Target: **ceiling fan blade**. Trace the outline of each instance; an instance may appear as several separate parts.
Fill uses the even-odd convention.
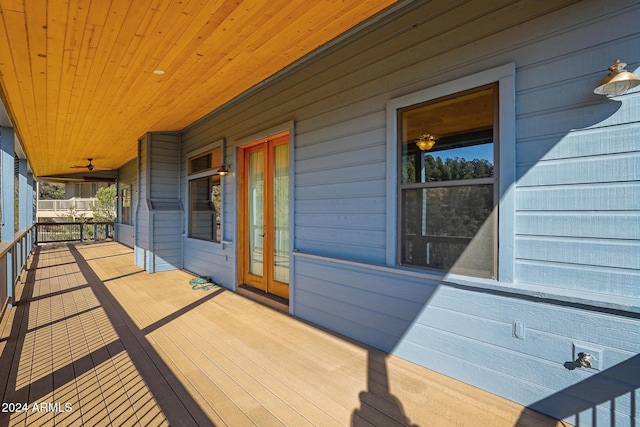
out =
[[[87,159],[89,163],[86,165],[76,165],[69,167],[71,168],[75,168],[86,169],[91,172],[98,171],[109,171],[113,170],[113,168],[103,167],[99,167],[95,166],[92,162],[94,158],[89,158]]]

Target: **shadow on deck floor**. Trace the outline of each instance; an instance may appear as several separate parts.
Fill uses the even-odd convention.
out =
[[[563,425],[536,412],[304,322],[221,288],[194,292],[187,283],[192,276],[183,271],[149,274],[134,266],[132,250],[114,242],[91,245],[71,245],[39,248],[34,256],[16,307],[8,311],[0,324],[0,388],[3,404],[14,403],[9,412],[0,412],[0,425],[136,425],[153,426],[260,425],[446,426],[454,425],[541,426]]]

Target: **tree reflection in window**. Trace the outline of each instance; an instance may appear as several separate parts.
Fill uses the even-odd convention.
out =
[[[496,171],[494,161],[495,142],[494,108],[497,85],[489,85],[484,87],[405,108],[399,111],[400,179],[400,247],[399,260],[402,264],[426,267],[463,274],[495,278],[497,237],[496,233],[495,196]],[[428,151],[421,151],[415,143],[425,132],[436,136],[436,144]]]
[[[219,175],[214,175],[196,179],[189,180],[189,199],[190,203],[189,216],[189,237],[208,241],[221,242],[221,214],[221,194],[220,179]]]

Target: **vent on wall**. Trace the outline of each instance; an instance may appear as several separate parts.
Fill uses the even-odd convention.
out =
[[[180,201],[176,200],[172,200],[166,199],[162,200],[154,199],[148,199],[149,210],[156,211],[177,211],[182,212],[182,207]]]

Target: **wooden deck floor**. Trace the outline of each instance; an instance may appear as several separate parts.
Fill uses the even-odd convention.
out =
[[[183,271],[149,274],[134,266],[132,250],[115,243],[42,248],[35,254],[25,286],[19,288],[19,303],[5,315],[0,326],[0,389],[3,403],[12,413],[0,412],[0,425],[32,426],[45,425],[130,425],[331,426],[382,426],[405,425],[438,426],[554,426],[563,424],[508,401],[296,319],[225,289],[192,290],[188,283],[192,276]]]

